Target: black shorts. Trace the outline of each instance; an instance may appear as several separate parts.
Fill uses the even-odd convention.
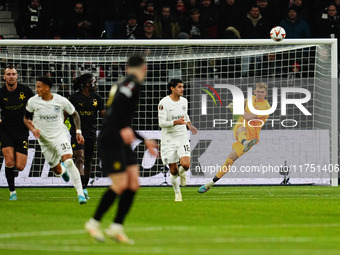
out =
[[[125,171],[127,166],[134,165],[138,164],[137,163],[137,157],[136,153],[132,150],[130,145],[127,145],[123,143],[115,144],[116,145],[112,148],[108,149],[103,147],[98,147],[98,154],[100,159],[101,159],[103,171],[108,173],[111,174],[123,172]]]
[[[85,143],[83,144],[79,144],[76,139],[76,136],[71,136],[71,143],[73,151],[78,150],[84,150],[84,158],[87,159],[91,158],[92,159],[94,155],[94,151],[96,142],[96,138],[90,138],[84,137],[85,141]]]
[[[2,128],[1,133],[1,148],[9,147],[13,147],[15,152],[18,152],[23,154],[26,155],[28,154],[28,134],[24,133],[26,134],[15,133],[10,131],[3,130]]]

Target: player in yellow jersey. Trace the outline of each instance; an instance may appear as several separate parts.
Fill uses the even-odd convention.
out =
[[[233,130],[236,141],[232,146],[232,150],[224,164],[221,167],[213,179],[204,185],[199,188],[198,192],[203,193],[207,192],[214,184],[228,172],[230,168],[233,163],[253,146],[259,142],[259,137],[260,131],[262,127],[270,115],[258,115],[251,113],[248,107],[247,100],[245,100],[245,111],[244,115],[240,116]],[[267,110],[271,108],[268,102],[265,98],[267,95],[267,85],[262,82],[256,84],[254,94],[256,94],[252,96],[252,103],[255,109],[260,110]],[[232,103],[227,107],[231,109],[233,108]]]

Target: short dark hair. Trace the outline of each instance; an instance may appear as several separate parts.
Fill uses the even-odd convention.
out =
[[[200,13],[200,12],[199,8],[193,7],[194,8],[190,9],[190,15],[192,15],[196,13]]]
[[[40,76],[37,80],[38,82],[42,82],[43,83],[51,88],[53,86],[53,82],[52,81],[49,77],[43,76],[41,78]]]
[[[4,68],[7,69],[16,69],[14,65],[8,65]]]
[[[178,83],[182,83],[184,82],[180,79],[171,79],[167,86],[170,93],[170,94],[172,93],[171,88],[172,87],[176,88],[174,87],[176,87]]]
[[[146,63],[145,59],[139,55],[134,55],[130,57],[129,58],[127,62],[127,66],[130,67],[139,67]]]
[[[8,65],[3,69],[3,73],[5,73],[6,69],[15,69],[16,70],[15,66],[13,65]]]
[[[258,5],[254,4],[250,6],[249,10],[250,12],[253,8],[260,9],[260,7]]]

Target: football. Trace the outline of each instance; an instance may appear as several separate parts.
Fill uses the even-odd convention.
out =
[[[272,39],[277,42],[281,41],[285,38],[286,34],[286,31],[284,30],[285,29],[279,26],[275,26],[277,27],[272,28],[270,32],[270,35],[271,39]]]

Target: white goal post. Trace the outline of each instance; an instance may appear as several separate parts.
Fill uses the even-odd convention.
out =
[[[37,76],[48,75],[53,79],[56,92],[66,96],[75,92],[72,85],[72,79],[88,71],[98,77],[98,92],[105,100],[112,84],[122,78],[125,73],[125,64],[128,57],[134,54],[143,54],[148,62],[148,72],[141,95],[139,108],[133,123],[135,128],[146,137],[160,140],[160,130],[158,126],[157,107],[159,100],[167,95],[167,84],[171,78],[181,78],[185,84],[185,95],[189,102],[189,114],[192,122],[199,130],[198,136],[191,136],[192,163],[188,175],[188,183],[192,185],[200,185],[213,177],[218,167],[224,163],[234,141],[232,127],[237,118],[225,106],[233,101],[233,94],[228,88],[232,86],[242,92],[246,99],[248,90],[258,82],[268,83],[268,102],[272,105],[274,99],[273,88],[277,88],[278,107],[270,116],[260,134],[260,142],[235,162],[233,172],[228,173],[219,183],[224,184],[279,184],[286,176],[281,169],[289,169],[290,184],[338,185],[338,54],[336,39],[286,39],[280,42],[275,42],[270,39],[256,40],[233,40],[0,40],[0,62],[2,70],[9,65],[14,65],[18,70],[19,82],[34,88]],[[28,162],[25,168],[16,180],[17,186],[61,186],[66,185],[61,179],[54,177],[43,158],[37,141],[30,134]],[[141,185],[160,185],[166,182],[167,167],[162,165],[160,158],[152,159],[139,140],[132,145],[137,154],[141,170]],[[102,173],[100,160],[96,157],[93,163],[93,171],[90,183],[95,186],[107,185],[109,181]],[[299,90],[300,87],[311,94],[311,98],[301,105],[312,115],[304,114],[295,102],[302,100],[307,96]],[[4,162],[1,156],[0,186],[7,186],[4,174]],[[102,121],[98,119],[98,130]],[[285,105],[284,96],[288,101]]]

